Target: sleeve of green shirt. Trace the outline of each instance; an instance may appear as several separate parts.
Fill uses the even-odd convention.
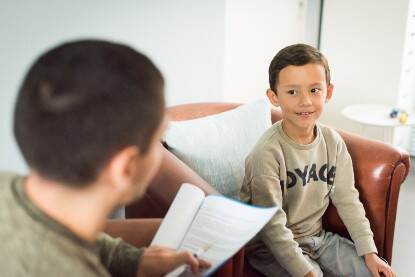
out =
[[[143,248],[137,248],[125,242],[119,238],[113,238],[106,234],[103,233],[98,236],[97,244],[100,258],[103,264],[108,270],[112,276],[136,276],[138,268],[139,262],[141,258],[143,252]]]
[[[352,161],[345,144],[343,140],[340,140],[337,145],[338,149],[337,150],[336,174],[334,184],[335,185],[334,190],[331,196],[333,203],[336,208],[350,235],[355,244],[356,249],[359,256],[374,252],[377,253],[376,246],[373,239],[373,234],[371,230],[369,222],[365,215],[365,211],[363,206],[359,199],[359,193],[354,184],[354,177]]]

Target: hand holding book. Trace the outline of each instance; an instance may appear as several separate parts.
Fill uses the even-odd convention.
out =
[[[166,246],[178,250],[187,250],[197,255],[198,257],[211,263],[212,267],[203,275],[211,274],[261,230],[264,225],[268,222],[278,209],[277,207],[267,208],[250,206],[238,201],[217,195],[210,195],[205,197],[203,191],[193,185],[187,184],[183,184],[179,191],[168,212],[153,240],[152,245],[157,245]],[[185,269],[183,267],[170,273],[168,276],[178,276]]]

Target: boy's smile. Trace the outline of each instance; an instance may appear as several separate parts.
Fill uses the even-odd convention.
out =
[[[273,105],[281,107],[283,122],[283,128],[287,135],[297,142],[303,144],[307,144],[312,142],[314,138],[314,127],[317,120],[322,113],[325,102],[329,101],[332,95],[333,85],[327,85],[324,68],[321,64],[310,63],[302,66],[295,66],[291,65],[284,68],[280,71],[277,81],[276,88],[276,92],[269,90],[267,92],[268,97]]]

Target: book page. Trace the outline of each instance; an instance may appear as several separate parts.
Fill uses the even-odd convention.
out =
[[[205,196],[203,191],[199,188],[193,185],[187,184],[182,184],[174,200],[169,209],[156,234],[151,244],[152,245],[159,245],[169,247],[174,249],[178,249],[189,227],[202,203]]]
[[[277,211],[277,207],[266,208],[251,206],[245,204],[222,196],[211,195],[206,198],[179,249],[182,250],[188,250],[196,254],[201,258],[211,262],[213,266],[203,275],[208,275],[214,271],[228,259],[232,256],[253,237],[255,236]]]

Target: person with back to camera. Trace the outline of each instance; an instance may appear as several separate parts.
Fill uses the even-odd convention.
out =
[[[267,91],[267,96],[273,105],[281,108],[282,119],[265,132],[246,159],[245,175],[240,194],[241,200],[254,205],[265,206],[277,205],[281,208],[255,239],[246,247],[248,261],[253,267],[267,276],[365,276],[395,276],[389,265],[378,256],[371,229],[357,190],[354,185],[354,178],[351,158],[344,142],[337,132],[317,122],[322,113],[325,103],[331,99],[333,92],[333,85],[330,81],[330,70],[326,59],[316,48],[303,44],[295,44],[280,50],[273,59],[269,67],[269,81],[270,87]],[[354,242],[335,234],[324,230],[322,226],[322,217],[329,204],[331,199]]]
[[[1,276],[14,276],[162,276],[182,264],[190,265],[194,273],[209,266],[207,262],[198,259],[188,252],[181,252],[158,246],[140,249],[102,233],[109,214],[116,208],[126,204],[141,196],[160,165],[161,157],[161,146],[160,141],[166,125],[163,76],[148,58],[129,47],[120,44],[95,40],[86,40],[62,44],[41,55],[31,67],[24,79],[17,98],[14,120],[14,132],[17,143],[31,171],[25,176],[0,171],[0,235],[1,241],[0,254]]]

